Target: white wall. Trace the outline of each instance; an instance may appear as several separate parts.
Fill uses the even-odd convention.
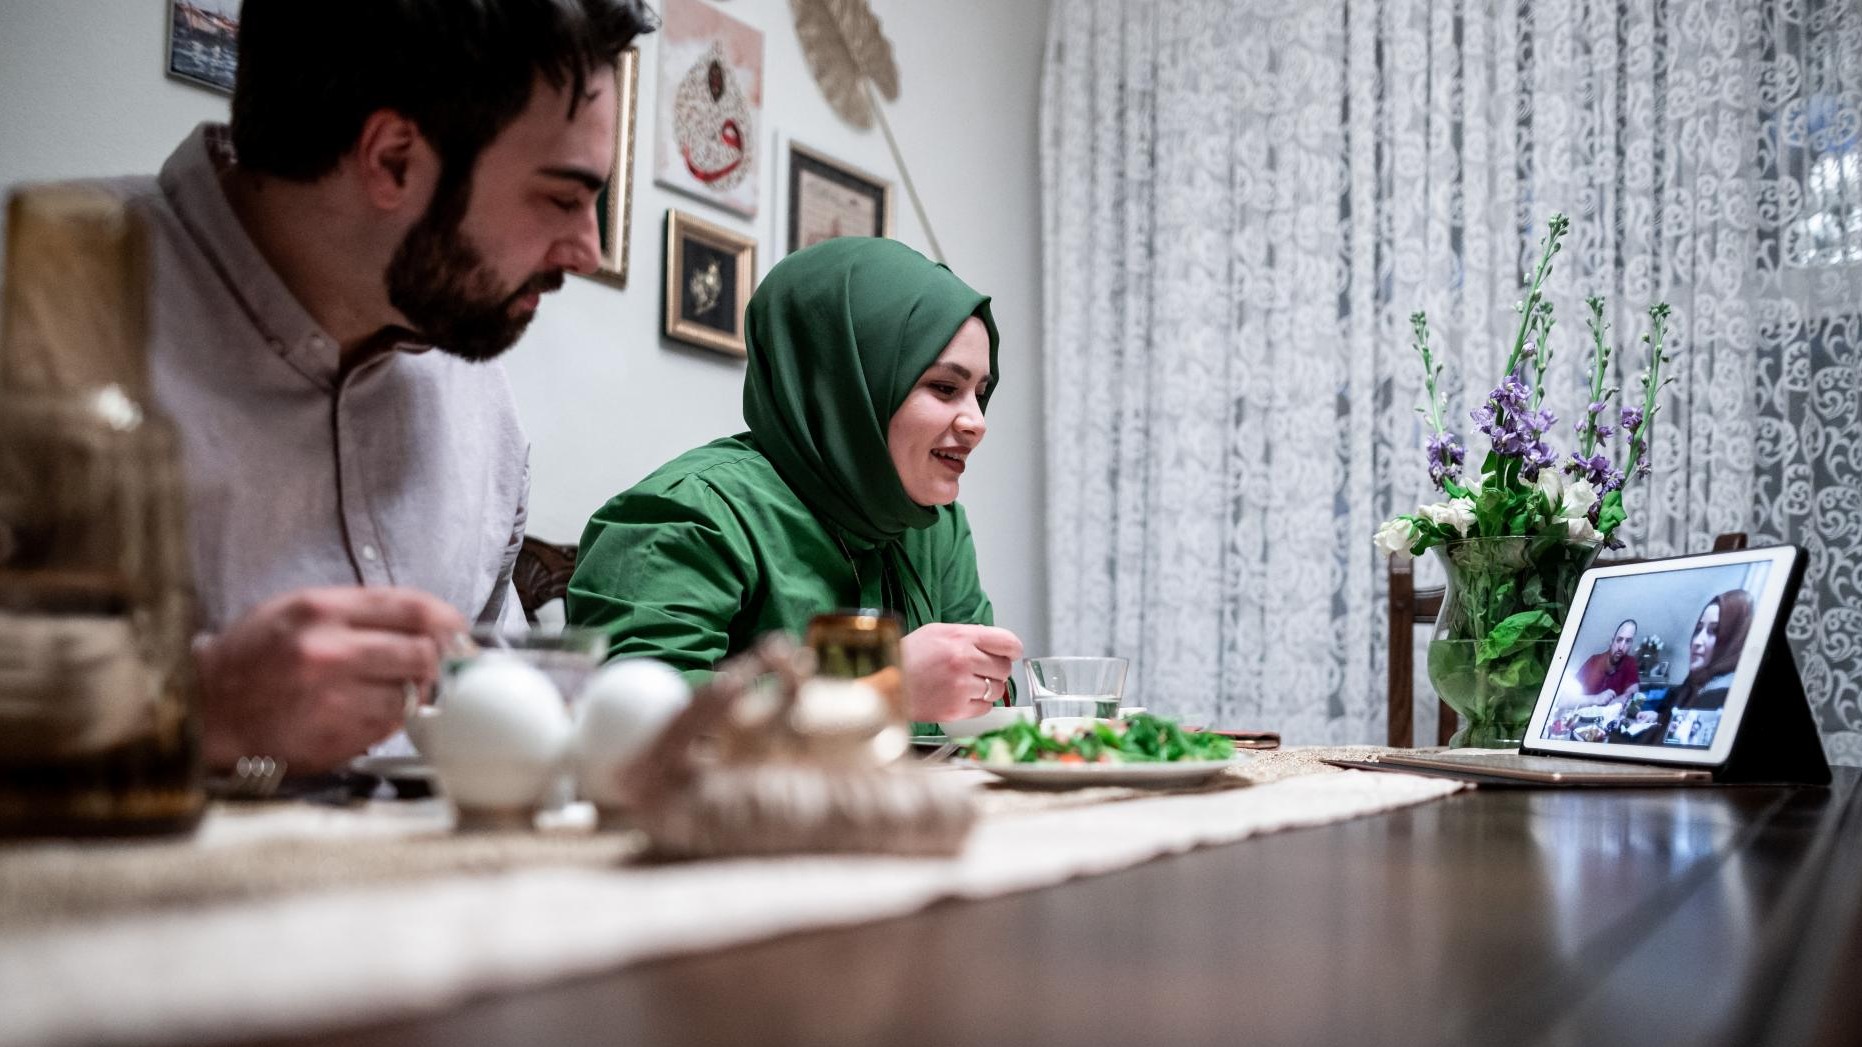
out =
[[[887,113],[952,270],[995,299],[1003,382],[992,402],[989,437],[965,479],[963,500],[975,525],[982,571],[1001,623],[1020,632],[1034,654],[1046,644],[1039,339],[1039,227],[1036,114],[1047,0],[870,0],[896,50],[902,95]],[[529,334],[506,359],[533,445],[532,534],[574,542],[587,516],[605,499],[686,448],[741,428],[741,362],[661,340],[658,336],[664,214],[671,206],[758,237],[760,269],[767,270],[779,251],[774,164],[762,168],[763,203],[751,222],[652,185],[652,139],[658,68],[656,38],[643,43],[630,278],[627,289],[576,279],[544,304]],[[226,98],[164,76],[165,0],[0,0],[0,187],[24,180],[152,172],[197,121],[226,118]],[[758,141],[770,161],[775,130],[875,173],[895,178],[896,170],[879,131],[857,131],[835,117],[808,74],[785,0],[734,0],[717,6],[765,33],[764,130]],[[900,187],[895,228],[897,237],[928,253],[928,242]]]

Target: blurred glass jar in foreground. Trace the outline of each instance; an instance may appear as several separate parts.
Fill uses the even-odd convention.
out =
[[[190,643],[194,609],[183,527],[185,498],[174,429],[151,409],[146,380],[146,237],[137,218],[111,197],[91,190],[54,186],[22,189],[9,201],[4,326],[0,326],[0,836],[131,835],[191,830],[204,808]]]
[[[877,609],[859,609],[815,616],[810,622],[804,642],[813,654],[814,676],[803,685],[789,714],[790,725],[814,755],[831,763],[855,765],[882,764],[898,758],[909,748],[909,725],[906,719],[899,647],[901,630],[897,616]]]

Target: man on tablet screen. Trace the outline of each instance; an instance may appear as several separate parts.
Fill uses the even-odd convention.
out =
[[[1585,699],[1590,704],[1606,705],[1632,697],[1639,689],[1639,671],[1637,661],[1628,655],[1637,633],[1637,623],[1633,618],[1622,621],[1615,631],[1608,649],[1593,655],[1577,670],[1576,678]]]

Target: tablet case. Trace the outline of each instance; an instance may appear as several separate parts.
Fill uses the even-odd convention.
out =
[[[1776,615],[1764,656],[1753,683],[1727,761],[1712,770],[1717,783],[1792,783],[1828,785],[1832,778],[1818,730],[1785,636],[1786,624],[1797,597],[1809,555],[1799,547]],[[1522,746],[1522,754],[1567,757],[1574,754]]]

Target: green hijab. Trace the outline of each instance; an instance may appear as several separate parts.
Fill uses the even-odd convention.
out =
[[[894,239],[842,237],[828,240],[789,255],[776,265],[749,300],[745,324],[748,358],[743,411],[754,441],[805,504],[848,541],[867,548],[894,545],[907,529],[928,527],[938,518],[935,509],[913,503],[900,481],[888,451],[888,422],[918,381],[970,316],[980,317],[988,331],[990,380],[981,401],[985,407],[996,386],[998,336],[987,298],[965,284],[947,269]]]

